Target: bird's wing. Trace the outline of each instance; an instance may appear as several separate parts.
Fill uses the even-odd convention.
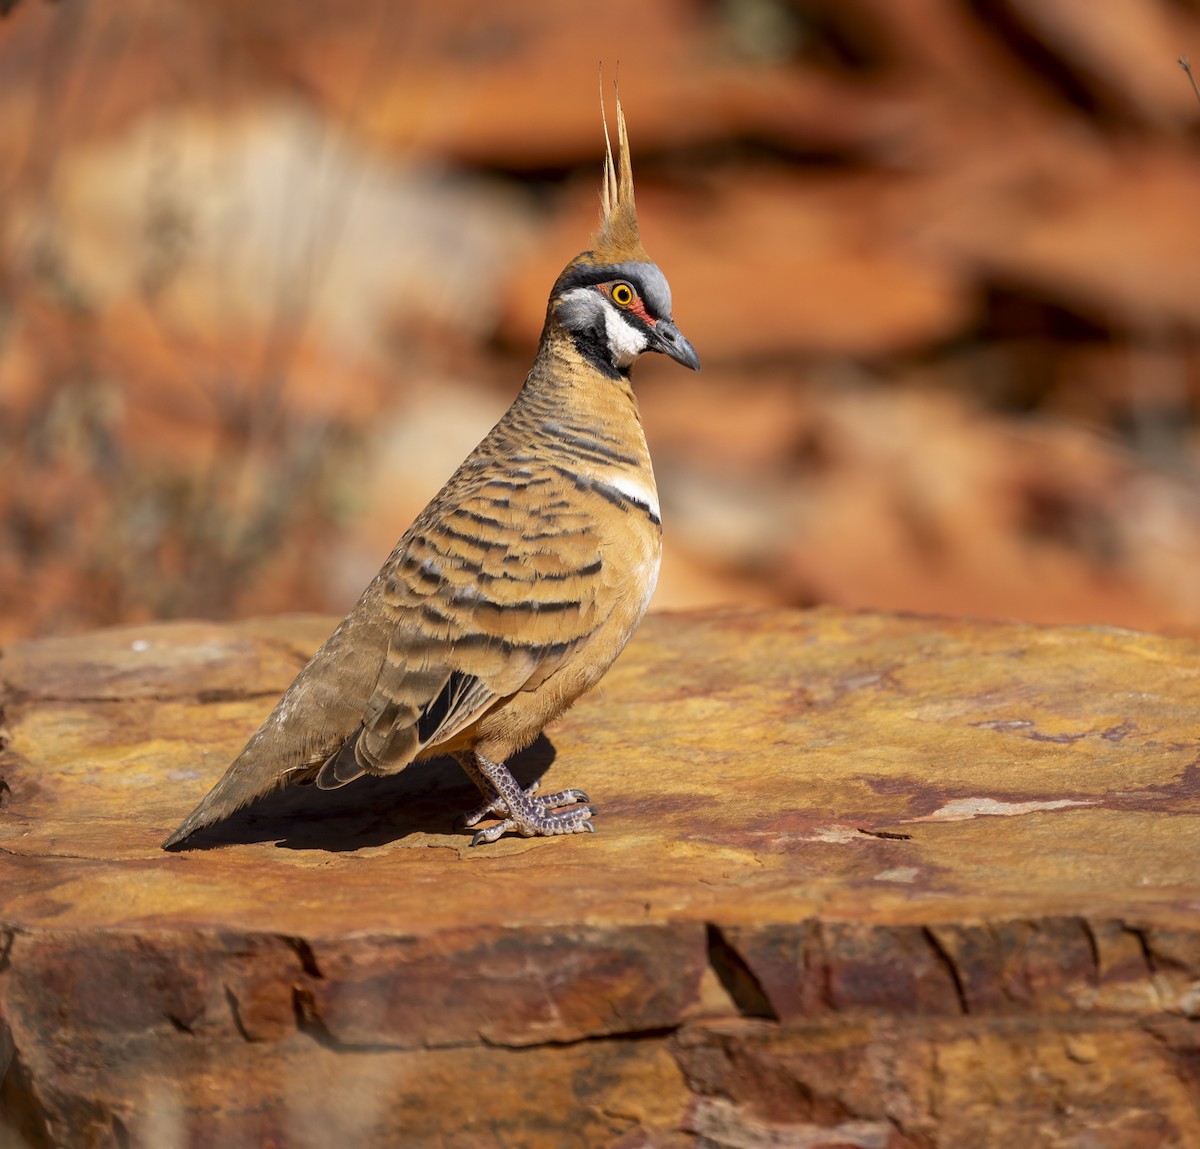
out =
[[[360,767],[397,770],[427,747],[442,745],[467,728],[500,699],[542,683],[599,624],[603,561],[593,516],[573,508],[561,478],[550,470],[539,476],[490,479],[452,505],[418,520],[384,579],[381,596],[395,624],[375,688],[365,708],[356,754]]]

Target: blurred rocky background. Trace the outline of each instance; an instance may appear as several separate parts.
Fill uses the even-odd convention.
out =
[[[631,129],[644,241],[673,283],[678,321],[705,361],[700,376],[645,360],[635,375],[661,490],[668,541],[658,608],[724,601],[857,606],[1200,631],[1200,108],[1176,57],[1200,51],[1200,0],[609,0],[605,3],[394,1],[5,0],[0,28],[0,641],[146,618],[346,609],[419,508],[507,406],[532,358],[550,284],[596,223],[601,150],[596,65],[618,74]]]

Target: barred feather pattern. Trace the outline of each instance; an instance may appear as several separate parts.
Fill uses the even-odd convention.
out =
[[[661,553],[661,525],[652,467],[633,391],[627,379],[602,376],[578,351],[566,331],[549,323],[532,370],[512,406],[409,528],[352,611],[311,660],[215,788],[167,842],[171,846],[281,784],[324,774],[321,784],[334,787],[363,773],[393,773],[414,760],[469,747],[492,761],[503,762],[533,739],[602,676],[620,652],[645,611],[657,577]]]
[[[379,602],[396,623],[375,689],[366,707],[355,759],[362,769],[386,773],[425,753],[452,751],[468,743],[500,762],[534,739],[541,729],[604,673],[640,620],[658,572],[662,534],[652,468],[629,383],[604,379],[600,402],[583,411],[562,392],[584,391],[592,373],[563,338],[538,363],[515,403],[404,537],[385,568]],[[434,723],[420,724],[456,672],[460,675]]]
[[[520,789],[504,764],[600,679],[621,651],[646,610],[657,579],[661,552],[661,525],[654,475],[627,367],[643,350],[656,350],[695,370],[700,361],[671,319],[669,286],[639,244],[625,117],[617,101],[618,155],[608,143],[602,196],[603,216],[593,247],[570,263],[554,287],[536,360],[511,407],[408,529],[358,602],[300,673],[216,785],[164,844],[168,849],[282,784],[313,779],[322,790],[343,785],[365,773],[391,774],[420,759],[443,753],[455,755],[484,798],[466,825],[490,815],[504,820],[474,836],[488,842],[506,832],[557,834],[590,831],[593,811],[582,791],[567,790],[542,798]]]

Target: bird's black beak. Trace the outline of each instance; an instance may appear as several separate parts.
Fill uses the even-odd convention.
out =
[[[680,332],[673,322],[664,319],[657,321],[653,329],[654,338],[650,349],[661,352],[682,365],[696,371],[700,371],[700,359],[690,343]]]

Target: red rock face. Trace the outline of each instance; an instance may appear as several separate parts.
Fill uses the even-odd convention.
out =
[[[677,315],[704,358],[705,375],[689,380],[638,370],[669,533],[659,606],[721,601],[868,606],[1191,629],[1200,624],[1195,489],[1200,176],[1191,135],[1200,107],[1173,58],[1200,39],[1196,13],[1169,0],[1091,6],[1053,3],[706,4],[505,5],[393,4],[156,4],[82,11],[25,1],[5,20],[0,45],[0,170],[8,173],[0,218],[0,639],[157,618],[345,609],[424,501],[501,411],[527,370],[550,283],[595,227],[599,161],[595,63],[620,61],[646,243],[673,283]]]
[[[163,854],[158,842],[217,777],[334,620],[317,618],[126,628],[10,646],[0,658],[0,1138],[18,1128],[30,1145],[237,1144],[734,1146],[779,1143],[903,1147],[1099,1142],[1184,1148],[1197,1140],[1194,1016],[1200,961],[1195,916],[1197,643],[1111,629],[1047,628],[868,614],[730,611],[651,616],[603,684],[513,766],[519,777],[585,785],[599,809],[595,836],[505,840],[474,850],[452,819],[475,798],[453,763],[433,762],[329,792],[285,789],[236,816],[184,854]]]

